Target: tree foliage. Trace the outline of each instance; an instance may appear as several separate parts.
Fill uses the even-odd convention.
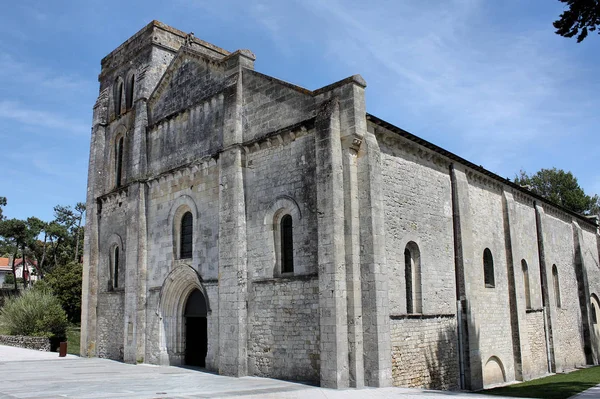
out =
[[[66,313],[68,318],[72,322],[79,322],[81,314],[82,275],[82,264],[75,262],[70,262],[65,265],[61,265],[46,275],[43,281],[49,286],[56,297],[57,297]]]
[[[589,32],[596,31],[600,23],[600,0],[558,0],[570,7],[562,13],[558,20],[554,21],[553,26],[557,29],[555,33],[567,38],[570,38],[577,35],[577,42],[579,43],[585,39]]]
[[[551,168],[553,169],[542,169],[533,175],[529,175],[524,171],[520,171],[519,176],[516,176],[514,182],[529,189],[539,195],[554,203],[562,206],[574,212],[585,215],[598,214],[600,207],[600,199],[597,195],[591,196],[587,195],[579,185],[577,180],[572,174],[561,169]]]
[[[0,195],[0,221],[4,219],[3,212],[3,211],[2,207],[7,205],[7,201],[6,197],[1,197]]]
[[[62,308],[58,299],[48,290],[33,288],[35,289],[26,290],[22,295],[8,299],[4,305],[0,310],[0,329],[11,335],[42,336],[63,339],[66,335],[66,330],[68,323],[66,314]]]

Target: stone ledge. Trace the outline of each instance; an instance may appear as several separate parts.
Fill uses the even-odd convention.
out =
[[[51,351],[51,344],[49,338],[42,337],[20,336],[14,336],[0,335],[0,344],[3,345],[18,347],[37,350],[49,352]]]
[[[393,320],[416,319],[421,319],[444,318],[454,318],[457,316],[454,314],[404,314],[400,315],[390,315],[390,319]]]

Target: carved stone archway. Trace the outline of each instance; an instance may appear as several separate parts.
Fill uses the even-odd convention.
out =
[[[183,264],[173,269],[166,277],[161,288],[157,313],[159,318],[160,332],[160,365],[179,365],[183,364],[185,347],[184,343],[185,331],[184,310],[186,302],[191,293],[196,289],[200,291],[204,297],[209,315],[211,312],[210,303],[205,289],[201,281],[201,278],[195,269],[189,265]]]

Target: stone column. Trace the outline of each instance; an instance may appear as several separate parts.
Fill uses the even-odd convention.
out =
[[[325,102],[317,117],[315,134],[317,203],[319,297],[320,317],[320,360],[321,386],[329,388],[344,388],[349,386],[347,304],[344,228],[344,212],[343,171],[342,152],[340,142],[339,101],[335,98]]]
[[[146,183],[140,181],[145,177],[146,163],[146,129],[148,122],[146,98],[139,98],[135,104],[135,117],[132,131],[129,168],[128,173],[130,184],[128,188],[127,204],[127,248],[125,270],[125,302],[124,361],[128,363],[143,362],[145,356],[147,280],[146,282],[147,269],[146,254],[147,237],[146,214]]]
[[[219,308],[218,316],[219,322],[219,373],[224,375],[241,376],[247,375],[247,271],[245,207],[242,172],[242,147],[233,147],[222,153],[219,159],[220,175],[219,208]]]
[[[574,262],[578,291],[579,306],[581,315],[584,346],[584,352],[586,360],[586,364],[590,365],[594,364],[591,337],[590,302],[591,295],[590,294],[586,267],[582,250],[582,244],[584,239],[582,230],[579,224],[574,219],[572,223],[574,242],[574,251],[575,257]]]
[[[97,322],[98,269],[98,214],[99,210],[96,199],[99,194],[103,179],[102,175],[104,154],[106,122],[106,108],[109,102],[106,91],[101,93],[94,108],[92,133],[91,137],[86,206],[86,222],[84,234],[84,247],[82,289],[82,306],[80,352],[82,356],[91,357],[96,356]]]
[[[512,194],[503,189],[503,212],[505,243],[505,248],[507,263],[507,272],[509,301],[512,343],[513,347],[513,356],[515,368],[515,379],[519,381],[523,381],[523,360],[521,347],[524,343],[528,347],[527,333],[521,334],[519,326],[527,324],[520,321],[525,319],[526,315],[525,311],[526,305],[521,303],[517,294],[517,286],[520,287],[519,292],[524,292],[523,283],[520,271],[521,269],[520,264],[515,268],[515,259],[519,259],[515,255],[515,251],[513,243],[518,240],[518,236],[515,230],[514,222],[517,218],[515,207],[515,202]],[[530,353],[527,349],[524,353]]]
[[[345,224],[344,228],[345,240],[345,252],[348,314],[349,366],[349,383],[351,387],[362,388],[364,384],[363,333],[361,285],[359,216],[357,168],[357,155],[362,139],[357,136],[346,136],[342,141],[344,177],[344,212]]]
[[[247,269],[247,248],[244,179],[243,171],[244,153],[240,144],[243,139],[242,108],[242,78],[241,66],[237,66],[237,85],[224,93],[223,150],[218,160],[219,172],[219,284],[218,292],[219,350],[219,374],[241,376],[247,375],[247,292],[248,288]]]
[[[459,314],[462,320],[457,320],[461,333],[462,339],[459,343],[459,361],[462,372],[461,383],[464,389],[473,390],[481,389],[483,385],[482,363],[479,349],[478,334],[474,319],[470,311],[469,301],[472,296],[470,282],[465,276],[473,267],[473,235],[469,195],[469,185],[465,171],[452,164],[450,170],[452,189],[453,218],[455,253],[455,270],[456,276],[457,298],[460,308]]]
[[[554,351],[553,326],[554,314],[555,310],[553,306],[550,306],[549,283],[552,279],[551,275],[552,271],[550,269],[550,279],[548,275],[548,269],[546,265],[546,258],[544,232],[544,225],[543,221],[545,217],[545,213],[543,208],[534,202],[536,214],[536,226],[538,246],[542,299],[544,310],[544,319],[548,367],[549,372],[556,373],[556,367]]]
[[[388,290],[387,265],[385,243],[385,229],[381,169],[381,153],[373,131],[369,130],[365,133],[358,157],[359,216],[360,224],[360,257],[363,321],[364,356],[365,386],[384,387],[392,385],[392,360]]]

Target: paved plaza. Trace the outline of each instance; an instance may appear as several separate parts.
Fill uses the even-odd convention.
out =
[[[59,358],[58,354],[4,346],[0,346],[0,399],[27,398],[191,398],[239,398],[294,399],[299,398],[322,399],[338,399],[379,398],[383,399],[416,398],[493,398],[489,396],[473,394],[401,388],[388,388],[352,390],[332,390],[278,380],[254,377],[233,378],[181,367],[166,366],[132,365],[104,359],[92,358],[81,358],[69,355],[65,358]]]

